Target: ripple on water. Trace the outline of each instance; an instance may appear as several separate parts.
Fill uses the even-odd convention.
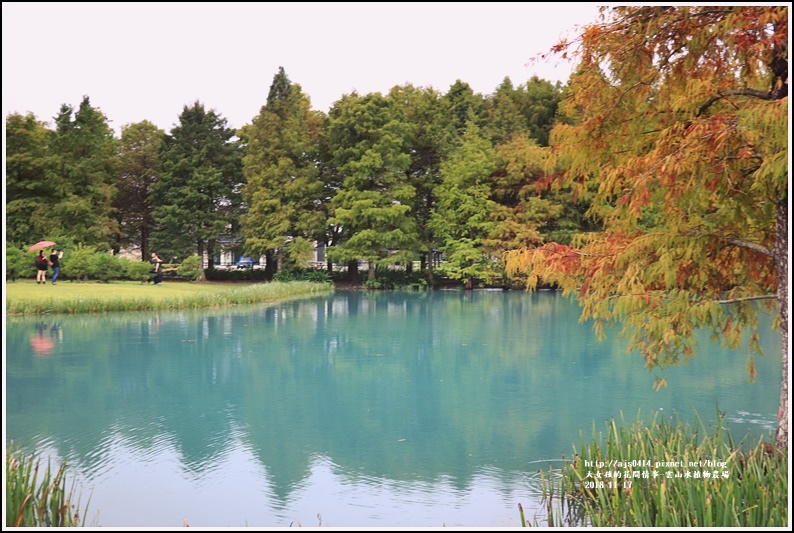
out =
[[[766,414],[749,412],[739,410],[732,414],[727,415],[725,419],[727,423],[736,424],[748,424],[760,427],[773,432],[777,427],[777,418],[772,414]]]

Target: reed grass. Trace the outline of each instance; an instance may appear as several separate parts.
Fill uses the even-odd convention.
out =
[[[694,425],[684,424],[677,418],[658,420],[657,415],[647,424],[638,419],[628,426],[622,416],[619,424],[614,419],[606,423],[606,434],[593,430],[589,442],[582,441],[572,460],[563,459],[562,470],[550,470],[541,476],[543,497],[549,508],[548,526],[640,527],[786,527],[788,523],[788,457],[763,440],[736,444],[723,426],[723,417],[718,412],[718,422],[710,429],[696,413]]]
[[[42,471],[41,458],[34,452],[30,454],[15,449],[12,441],[6,450],[6,527],[85,527],[85,513],[80,517],[80,500],[73,504],[74,482],[68,492],[66,488],[66,463],[62,464],[53,475],[48,459],[46,469]],[[83,510],[87,512],[88,502]]]
[[[261,283],[228,283],[218,282],[196,283],[177,282],[154,285],[131,282],[96,283],[59,282],[55,287],[50,284],[38,285],[35,281],[25,280],[5,284],[6,315],[73,314],[124,311],[177,310],[212,308],[269,302],[297,296],[329,292],[334,291],[333,284],[300,281]]]

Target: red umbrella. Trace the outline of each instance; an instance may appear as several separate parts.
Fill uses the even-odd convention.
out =
[[[40,249],[45,248],[56,245],[57,243],[50,241],[44,240],[46,241],[41,241],[33,245],[29,248],[29,251],[39,250]]]

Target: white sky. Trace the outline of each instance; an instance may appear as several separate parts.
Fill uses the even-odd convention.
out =
[[[491,94],[507,76],[516,87],[535,75],[552,82],[566,82],[572,66],[555,58],[529,65],[531,59],[549,48],[580,25],[597,21],[598,4],[509,2],[393,3],[368,2],[292,3],[164,3],[2,2],[3,114],[30,112],[51,125],[62,104],[78,107],[84,95],[106,115],[118,135],[122,125],[148,120],[169,133],[185,106],[198,101],[227,119],[229,126],[237,128],[252,121],[266,101],[269,88],[281,65],[292,83],[299,83],[315,109],[327,112],[336,100],[349,93],[388,92],[393,86],[409,83],[419,87],[432,87],[444,94],[458,78],[483,95]]]

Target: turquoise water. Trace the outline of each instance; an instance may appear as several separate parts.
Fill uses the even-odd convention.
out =
[[[639,353],[626,353],[624,341],[612,330],[604,343],[597,342],[589,324],[578,323],[579,306],[555,292],[443,291],[430,293],[345,292],[276,304],[218,311],[7,319],[6,329],[6,441],[68,463],[84,502],[90,494],[89,525],[116,527],[198,527],[517,527],[519,502],[530,517],[539,510],[536,471],[556,465],[580,443],[580,431],[588,435],[610,418],[677,414],[691,421],[694,408],[706,420],[715,420],[717,401],[734,436],[757,438],[775,428],[781,377],[781,338],[763,320],[761,342],[767,356],[757,360],[758,381],[747,383],[747,349],[729,351],[702,339],[692,363],[660,373],[670,385],[658,393]]]

